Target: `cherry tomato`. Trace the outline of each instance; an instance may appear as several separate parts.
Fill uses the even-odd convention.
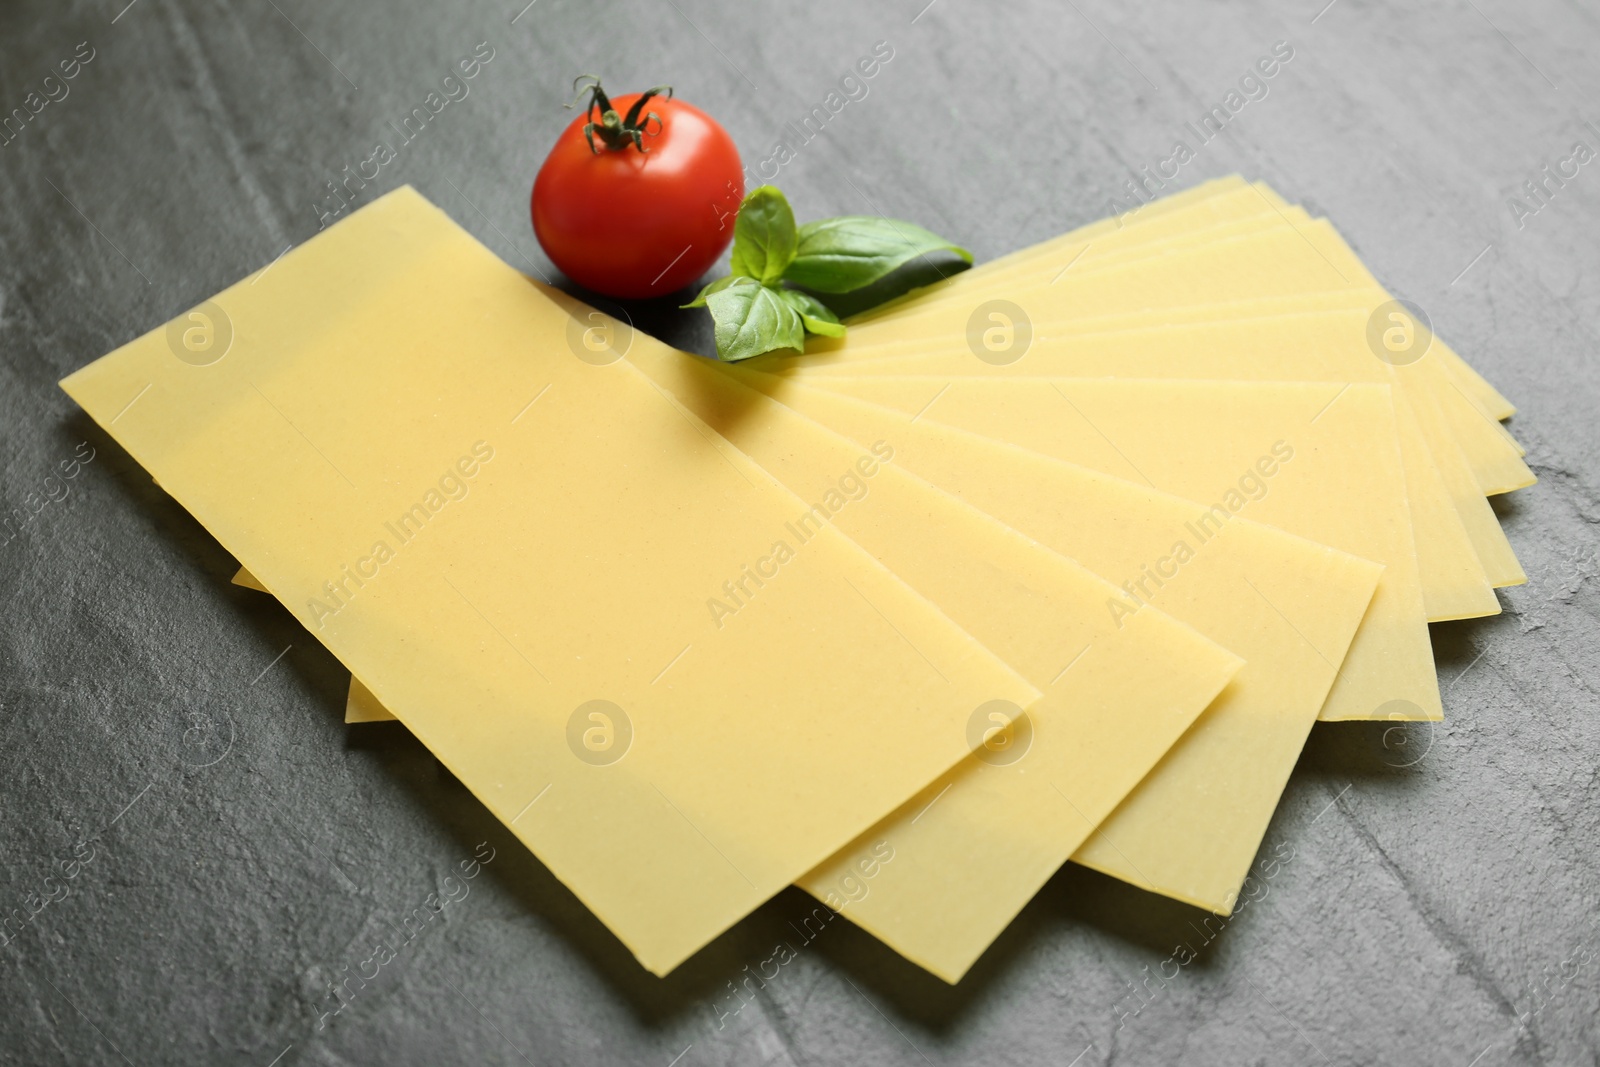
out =
[[[555,265],[577,284],[616,298],[640,298],[676,292],[703,276],[728,246],[744,189],[742,164],[732,139],[718,123],[690,104],[670,97],[670,87],[608,100],[595,79],[588,111],[574,120],[559,137],[536,177],[531,196],[532,223],[538,240]]]

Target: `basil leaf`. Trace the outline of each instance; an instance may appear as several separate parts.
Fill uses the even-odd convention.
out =
[[[731,264],[732,274],[747,276],[765,284],[774,284],[779,280],[795,255],[797,234],[793,213],[784,195],[776,187],[765,185],[754,190],[742,201],[735,225]]]
[[[830,309],[808,294],[792,289],[779,289],[777,294],[800,315],[804,327],[810,332],[830,337],[843,337],[846,331],[845,327]]]
[[[842,216],[805,224],[799,228],[797,251],[782,276],[792,283],[819,292],[834,293],[847,292],[868,285],[913,259],[932,252],[951,252],[970,264],[974,258],[970,252],[913,223],[870,216]]]
[[[763,285],[749,277],[738,277],[732,284],[706,297],[715,325],[715,341],[719,358],[725,361],[738,361],[778,349],[786,348],[800,350],[804,345],[804,327],[798,312],[779,295],[779,291]]]
[[[690,303],[679,306],[683,308],[694,308],[706,306],[708,297],[712,294],[722,290],[737,281],[740,276],[736,275],[730,275],[718,279],[706,285]]]

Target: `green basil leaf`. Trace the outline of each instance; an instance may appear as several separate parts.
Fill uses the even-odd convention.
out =
[[[734,283],[706,297],[715,325],[715,341],[719,358],[725,361],[738,361],[778,349],[804,349],[804,326],[798,312],[780,296],[778,290],[765,286],[748,277],[739,277]]]
[[[736,275],[730,275],[718,279],[706,285],[691,303],[679,306],[683,308],[694,308],[706,306],[708,297],[712,294],[726,288],[738,280],[740,276]]]
[[[839,293],[857,289],[878,280],[913,259],[932,252],[951,252],[970,264],[972,253],[913,223],[871,216],[842,216],[805,224],[799,228],[797,251],[782,276],[790,282],[818,292]]]
[[[731,267],[733,274],[750,277],[765,284],[775,284],[796,254],[797,233],[793,213],[783,193],[773,186],[766,185],[757,188],[747,195],[742,203],[735,223]]]
[[[778,293],[800,316],[804,326],[810,332],[830,337],[843,337],[847,329],[831,310],[811,295],[792,289],[778,289]]]

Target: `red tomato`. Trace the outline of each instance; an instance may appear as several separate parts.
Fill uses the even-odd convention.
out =
[[[742,164],[732,139],[719,124],[694,106],[659,94],[648,101],[638,119],[638,145],[629,130],[614,138],[622,147],[609,147],[603,130],[595,130],[592,149],[583,127],[602,120],[600,109],[578,117],[563,131],[537,175],[531,198],[532,223],[539,242],[556,266],[576,283],[609,296],[629,299],[677,292],[701,277],[729,245],[744,189]],[[609,101],[618,116],[624,117],[641,94],[624,94]],[[652,111],[660,117],[659,123],[645,117]]]

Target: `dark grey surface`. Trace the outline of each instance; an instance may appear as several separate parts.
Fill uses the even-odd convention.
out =
[[[0,948],[0,1060],[11,1063],[1001,1064],[1600,1063],[1596,699],[1600,559],[1595,380],[1600,163],[1591,163],[1520,229],[1507,197],[1580,140],[1600,150],[1600,18],[1592,4],[1443,0],[1402,11],[1366,0],[1307,3],[982,5],[966,0],[780,6],[676,0],[607,6],[524,0],[369,3],[13,0],[0,7],[0,111],[9,112],[84,40],[96,56],[0,155],[0,438],[13,536],[0,547],[1,915],[27,918],[30,897],[56,897]],[[228,583],[233,562],[55,388],[56,379],[215,292],[313,234],[326,181],[361,158],[480,41],[496,49],[490,65],[371,188],[412,183],[515,265],[547,270],[527,222],[526,195],[575,73],[600,71],[616,89],[667,82],[726,123],[752,163],[880,39],[895,58],[778,177],[803,217],[876,211],[915,219],[990,258],[1101,215],[1129,172],[1156,161],[1280,39],[1296,49],[1291,63],[1182,172],[1178,185],[1241,170],[1329,214],[1391,288],[1425,306],[1440,332],[1522,406],[1513,425],[1542,481],[1496,505],[1531,578],[1497,618],[1435,628],[1448,720],[1441,728],[1317,727],[1268,836],[1262,857],[1289,856],[1223,933],[1145,1003],[1128,990],[1188,941],[1201,914],[1076,868],[1059,873],[959,988],[926,977],[841,920],[831,925],[735,1016],[725,983],[772,954],[808,901],[791,889],[665,980],[653,979],[401,729],[340,724],[346,674],[282,609]],[[337,1017],[328,991],[483,842],[496,858]],[[706,349],[703,318],[637,308],[639,323],[684,346]],[[82,441],[95,455],[70,481],[46,482]]]

